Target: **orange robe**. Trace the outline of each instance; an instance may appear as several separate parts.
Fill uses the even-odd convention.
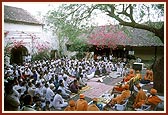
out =
[[[146,70],[146,75],[144,76],[144,80],[150,80],[152,83],[153,79],[153,71],[151,70]]]
[[[144,80],[150,80],[150,76],[149,75],[145,75],[144,78]]]
[[[92,104],[88,106],[87,111],[100,111],[100,109],[94,104]]]
[[[152,111],[155,107],[156,105],[157,107],[157,103],[158,105],[161,101],[161,99],[157,96],[152,96],[148,97],[148,98],[146,102],[144,101],[146,100],[141,100],[141,102],[137,103],[140,108],[142,105],[142,104],[146,104],[151,105],[151,109]]]
[[[79,111],[87,111],[88,106],[88,102],[86,100],[82,99],[78,99],[76,103],[76,110]]]
[[[153,81],[153,76],[149,76],[149,79],[152,83]]]
[[[140,108],[140,107],[143,103],[144,102],[143,99],[144,101],[147,97],[145,93],[142,89],[140,89],[136,96],[136,99],[135,99],[133,107],[136,108]]]
[[[124,86],[114,86],[113,90],[115,91],[122,92],[124,88],[122,87]]]
[[[121,92],[123,93],[117,96],[117,97],[112,99],[111,104],[114,105],[115,103],[119,104],[125,99],[129,97],[130,97],[130,90],[125,90]]]
[[[124,82],[127,82],[128,81],[135,76],[133,73],[131,73],[125,77],[124,78]]]
[[[75,109],[76,111],[75,106],[74,107],[68,106],[63,110],[66,111],[75,111]]]
[[[151,109],[153,110],[156,105],[157,107],[157,103],[158,105],[161,101],[161,99],[157,96],[156,95],[154,96],[149,97],[146,103],[146,104],[150,104],[152,106]]]

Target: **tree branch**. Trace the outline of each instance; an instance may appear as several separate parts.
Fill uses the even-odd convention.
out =
[[[163,26],[159,29],[157,29],[153,27],[151,27],[147,25],[141,24],[130,22],[122,22],[118,23],[121,25],[128,26],[135,28],[147,30],[155,34],[155,36],[159,37],[162,42],[163,44],[164,42],[164,23]]]
[[[118,14],[122,14],[128,17],[131,21],[131,22],[135,22],[133,18],[133,8],[131,4],[130,4],[125,8],[123,3],[123,10],[121,12],[117,12]],[[129,9],[129,13],[127,12]]]
[[[124,11],[118,12],[118,14],[123,14],[124,15],[129,17],[131,21],[132,22],[127,22],[120,18],[119,15],[116,15],[114,11],[115,11],[115,6],[113,5],[110,6],[111,10],[108,10],[107,12],[109,16],[115,18],[118,22],[119,20],[119,24],[121,25],[128,26],[135,28],[137,28],[147,30],[155,34],[155,36],[159,37],[163,44],[164,42],[164,25],[162,28],[158,29],[147,25],[141,24],[136,23],[133,18],[133,7],[134,6],[130,5],[127,7],[126,8]],[[130,10],[130,14],[128,14],[126,10],[129,8]]]

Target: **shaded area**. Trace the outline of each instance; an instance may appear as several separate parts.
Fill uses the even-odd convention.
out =
[[[156,88],[159,94],[160,93],[164,93],[164,57],[160,58],[162,59],[157,60],[153,67],[154,77],[154,88]]]
[[[19,65],[23,63],[24,59],[24,57],[28,55],[28,51],[26,47],[22,46],[18,46],[20,47],[16,47],[12,48],[11,53],[11,61],[10,61],[13,65],[14,63]]]

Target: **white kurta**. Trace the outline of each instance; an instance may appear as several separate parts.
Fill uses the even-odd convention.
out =
[[[66,102],[64,102],[64,100],[60,94],[56,94],[53,101],[53,105],[55,109],[57,109],[61,110],[62,107],[64,107],[68,106],[68,103]]]
[[[61,90],[62,91],[62,95],[67,96],[69,96],[69,93],[71,93],[71,91],[66,89],[65,87],[60,86],[59,85],[58,90]]]
[[[52,102],[50,101],[54,98],[55,94],[50,88],[47,88],[46,93],[46,100]]]

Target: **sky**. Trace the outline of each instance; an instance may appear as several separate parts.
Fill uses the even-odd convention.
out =
[[[39,14],[37,13],[41,12],[42,14],[40,15],[44,15],[48,12],[46,11],[53,9],[57,7],[62,3],[60,2],[3,2],[4,5],[12,6],[21,8],[26,10],[38,19],[39,19]],[[101,25],[106,25],[110,23],[112,24],[118,24],[118,22],[117,22],[113,19],[102,13],[101,12],[98,16],[97,14],[97,17],[93,19],[94,23],[96,23],[100,26]],[[151,19],[153,21],[157,20],[158,22],[158,17],[155,17],[155,15],[153,15]],[[160,21],[164,20],[163,16],[160,20],[162,20]],[[156,13],[152,13],[154,14]],[[42,17],[41,18],[42,20]],[[110,19],[110,22],[109,21]]]
[[[21,8],[28,11],[30,13],[34,16],[37,17],[38,13],[41,12],[43,16],[44,15],[46,15],[44,14],[48,12],[47,11],[57,7],[60,6],[58,5],[62,3],[54,2],[56,3],[52,2],[53,3],[49,2],[48,3],[44,2],[3,2],[4,6],[5,5],[16,7]],[[109,19],[110,20],[112,19],[110,18],[106,15],[104,14],[100,14],[102,15],[98,15],[94,21],[96,23],[98,23],[98,25],[105,25],[109,23]]]
[[[47,12],[51,7],[49,7],[50,4],[49,3],[35,2],[31,3],[33,2],[25,2],[27,3],[23,2],[7,2],[3,4],[5,5],[12,6],[24,9],[31,13],[32,15],[36,15],[37,13],[37,12],[41,11],[43,14]]]

